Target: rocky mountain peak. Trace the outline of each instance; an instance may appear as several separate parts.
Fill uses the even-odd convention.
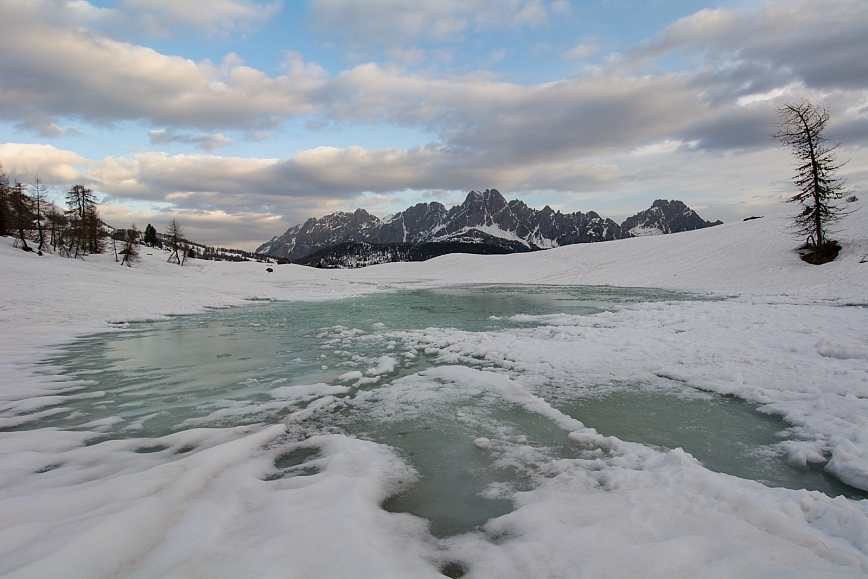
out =
[[[462,204],[449,209],[437,202],[417,204],[382,220],[360,208],[351,213],[338,212],[291,227],[283,234],[262,245],[257,251],[276,257],[284,257],[295,260],[330,246],[350,242],[417,245],[434,242],[479,243],[516,251],[525,251],[549,248],[572,244],[620,239],[637,235],[683,231],[715,225],[703,220],[680,201],[656,200],[651,208],[630,218],[620,225],[593,212],[563,214],[547,206],[541,210],[532,209],[520,200],[507,201],[498,190],[470,191]]]
[[[622,223],[622,228],[629,232],[632,236],[640,236],[666,234],[693,230],[722,224],[721,221],[709,222],[702,219],[697,213],[680,201],[658,199],[653,202],[650,208],[629,218]]]

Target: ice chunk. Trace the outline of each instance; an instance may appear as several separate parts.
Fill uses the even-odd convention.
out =
[[[864,490],[868,490],[868,461],[864,458],[865,451],[848,439],[841,439],[833,449],[832,458],[826,465],[826,470],[848,485]]]
[[[377,361],[377,366],[366,371],[367,376],[376,376],[393,373],[398,363],[396,359],[390,356],[381,356]]]

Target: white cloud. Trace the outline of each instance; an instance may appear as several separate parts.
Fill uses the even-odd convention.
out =
[[[11,179],[16,179],[23,183],[29,183],[38,175],[42,181],[49,185],[57,185],[68,186],[80,180],[82,170],[94,166],[95,162],[84,158],[74,152],[58,149],[51,145],[43,144],[28,144],[6,143],[0,145],[0,162]]]
[[[98,28],[110,34],[122,33],[139,37],[149,35],[165,37],[187,35],[192,31],[210,37],[224,37],[231,34],[253,31],[275,16],[281,9],[281,1],[259,2],[247,0],[119,0],[110,8],[97,7],[85,0],[27,0],[32,9],[44,11],[54,25],[67,28],[84,27]],[[22,0],[9,0],[20,4]]]
[[[411,45],[421,41],[448,42],[461,41],[466,32],[476,30],[520,29],[540,26],[547,23],[551,12],[563,13],[563,5],[559,2],[552,3],[541,0],[418,0],[411,2],[400,0],[371,0],[364,2],[349,0],[312,0],[310,12],[314,26],[322,32],[341,39],[354,50],[364,52],[376,48],[387,48],[393,50],[397,47]]]
[[[698,45],[703,46],[711,44],[732,36],[741,24],[736,14],[726,9],[718,8],[701,10],[689,16],[677,20],[653,38],[641,43],[629,51],[626,55],[629,59],[635,62],[649,61],[676,50]]]
[[[803,89],[803,87],[789,86],[785,87],[776,88],[770,91],[742,96],[736,100],[736,106],[743,107],[755,103],[777,99],[784,95],[790,95],[794,92],[794,89]]]
[[[9,17],[0,21],[0,51],[12,57],[0,59],[0,75],[6,81],[0,99],[0,116],[43,134],[57,134],[60,119],[73,118],[101,126],[129,120],[143,120],[167,132],[153,134],[156,140],[174,139],[212,150],[227,142],[227,131],[238,130],[255,138],[282,126],[286,119],[299,118],[326,126],[337,123],[405,125],[430,132],[444,144],[503,156],[513,163],[523,156],[562,159],[625,147],[631,148],[666,139],[700,141],[700,146],[737,147],[766,145],[775,101],[772,95],[761,110],[757,99],[782,86],[811,86],[809,81],[798,76],[799,62],[772,63],[785,53],[765,42],[765,36],[804,38],[813,46],[819,40],[804,30],[813,15],[851,41],[859,30],[868,38],[867,9],[846,0],[833,5],[834,11],[820,12],[810,3],[772,4],[751,16],[720,10],[701,12],[680,20],[625,55],[620,66],[644,64],[683,47],[708,57],[692,69],[678,72],[635,75],[616,67],[562,81],[531,86],[514,85],[486,73],[445,75],[430,71],[411,73],[400,67],[365,63],[333,76],[292,50],[285,53],[282,75],[274,77],[246,65],[231,53],[219,65],[164,55],[150,49],[112,40],[92,32],[49,28],[28,4],[12,1]],[[432,28],[419,23],[420,30],[463,30],[473,26],[520,25],[548,5],[528,2],[468,4],[419,2],[399,9],[396,17],[422,22],[438,18],[444,22]],[[863,99],[868,86],[867,39],[856,42],[864,51],[851,75],[846,67],[824,73],[858,88],[852,98]],[[849,54],[838,37],[829,37],[817,51],[826,54],[839,50]],[[337,0],[322,1],[313,7],[330,13],[345,5]],[[393,4],[385,1],[364,6],[376,15]],[[411,60],[421,57],[412,49],[401,58]],[[361,4],[353,3],[349,13],[362,11]],[[853,108],[849,96],[840,104]]]
[[[213,151],[223,147],[231,143],[231,139],[220,133],[209,134],[205,133],[192,134],[186,133],[179,133],[162,129],[149,131],[148,135],[152,144],[162,144],[181,143],[192,144],[196,147],[208,151]]]
[[[632,154],[636,156],[657,155],[672,153],[676,151],[683,146],[690,148],[695,148],[698,142],[694,141],[687,143],[681,140],[669,139],[664,140],[639,147],[633,150]]]
[[[132,20],[139,26],[144,26],[153,34],[168,35],[174,32],[192,28],[209,35],[222,35],[242,31],[248,31],[260,26],[277,14],[281,8],[281,2],[259,3],[245,0],[121,0],[117,9]]]
[[[12,0],[0,22],[0,76],[4,79],[0,102],[0,116],[25,128],[51,132],[59,117],[77,118],[96,125],[111,125],[117,121],[144,119],[156,125],[201,128],[225,127],[249,130],[267,130],[281,125],[284,118],[314,113],[323,107],[316,92],[323,86],[326,74],[319,66],[303,62],[297,54],[288,54],[286,74],[274,78],[244,65],[231,53],[219,67],[207,61],[196,62],[180,57],[163,55],[149,48],[116,41],[91,31],[50,27],[42,19],[42,13],[29,4]]]
[[[781,86],[780,78],[801,80],[809,87],[865,87],[868,76],[868,59],[863,58],[868,51],[868,5],[862,0],[791,0],[768,3],[757,11],[703,10],[678,20],[650,39],[630,49],[623,58],[614,60],[616,65],[636,68],[681,52],[689,59],[703,58],[707,64],[735,73],[741,68],[750,71],[754,78],[743,88],[747,91],[760,92]],[[756,90],[756,86],[768,88]]]
[[[595,45],[591,43],[582,43],[563,53],[563,58],[570,60],[581,60],[589,58],[596,55],[598,51]]]

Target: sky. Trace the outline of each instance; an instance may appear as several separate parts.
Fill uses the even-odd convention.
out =
[[[72,184],[81,183],[97,192],[102,218],[116,228],[151,223],[161,231],[175,217],[193,241],[249,250],[311,217],[361,208],[381,217],[421,202],[461,203],[470,190],[498,189],[506,198],[566,212],[593,211],[618,221],[650,206],[655,199],[681,199],[707,219],[729,221],[796,208],[783,202],[793,194],[794,157],[773,140],[779,106],[808,99],[829,108],[828,139],[840,144],[841,172],[855,195],[868,195],[868,1],[856,0],[727,1],[712,3],[690,0],[602,1],[532,0],[264,0],[0,0],[0,162],[11,178],[31,184],[38,175],[58,204]]]

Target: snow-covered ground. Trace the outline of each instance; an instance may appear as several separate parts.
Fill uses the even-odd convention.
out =
[[[707,392],[739,396],[784,417],[793,434],[780,448],[795,466],[828,462],[825,469],[853,487],[868,489],[868,210],[859,201],[836,229],[844,250],[835,262],[817,267],[799,261],[787,216],[777,215],[692,232],[560,248],[537,253],[502,256],[449,255],[423,263],[381,265],[359,270],[320,270],[284,264],[268,274],[265,264],[190,261],[184,268],[165,263],[165,254],[150,250],[134,268],[120,267],[108,254],[75,261],[51,255],[40,257],[0,244],[0,566],[3,577],[435,577],[448,562],[462,563],[469,577],[809,577],[868,574],[868,503],[811,491],[776,488],[708,470],[681,449],[663,451],[596,432],[551,406],[546,387],[565,382],[665,379]],[[322,300],[379,291],[469,283],[592,285],[669,288],[725,296],[727,300],[645,303],[594,316],[551,316],[526,329],[477,333],[437,327],[387,336],[410,352],[425,351],[436,367],[414,374],[390,378],[403,362],[387,355],[319,390],[304,389],[304,406],[280,424],[182,429],[158,440],[163,452],[140,453],[141,438],[85,444],[104,424],[74,431],[31,427],[35,412],[52,413],[65,397],[75,397],[75,386],[38,365],[76,337],[117,328],[124,323],[266,300]],[[541,460],[531,448],[491,438],[492,451],[508,447],[503,460],[535,462],[545,475],[531,489],[509,494],[517,509],[489,522],[483,531],[436,540],[420,518],[381,510],[380,503],[415,474],[389,447],[338,434],[316,436],[297,444],[319,448],[318,475],[262,481],[274,459],[273,443],[315,415],[348,404],[365,404],[362,394],[340,401],[351,380],[380,378],[377,394],[396,412],[409,411],[424,391],[432,403],[470,390],[510,401],[554,422],[583,454],[579,459]],[[296,404],[286,385],[273,391],[274,403]],[[197,452],[171,454],[196,445]]]

